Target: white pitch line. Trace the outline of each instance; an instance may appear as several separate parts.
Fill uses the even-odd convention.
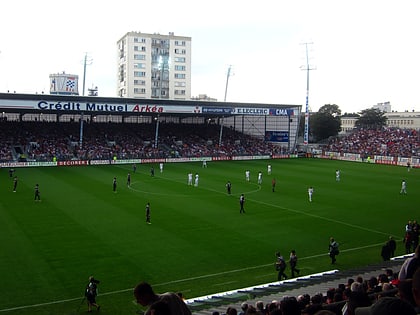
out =
[[[178,283],[191,281],[208,278],[229,274],[267,267],[268,266],[272,266],[272,263],[260,265],[233,270],[217,273],[199,276],[176,280],[171,281],[152,285],[155,287]],[[25,309],[34,308],[43,306],[47,306],[57,304],[81,300],[81,296],[76,298],[73,298],[54,301],[36,304],[31,305],[19,306],[10,308],[0,309],[0,312],[6,312]],[[355,251],[367,248],[376,247],[384,243],[378,243],[364,246],[341,250],[341,252],[346,252]],[[99,294],[102,296],[111,295],[128,292],[133,290],[133,288],[128,288],[130,289],[125,289],[107,292]],[[329,255],[326,253],[322,253],[324,254],[319,254],[300,258],[299,260],[305,260]]]

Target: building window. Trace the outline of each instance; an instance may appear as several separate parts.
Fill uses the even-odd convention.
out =
[[[186,87],[186,82],[178,82],[177,80],[174,84],[175,87]]]
[[[142,54],[134,54],[134,59],[137,60],[146,60],[146,55]]]
[[[186,75],[184,74],[179,73],[175,73],[175,79],[185,79],[186,77]]]
[[[142,88],[134,88],[134,94],[144,94],[146,93],[146,89]]]
[[[145,69],[146,67],[147,66],[143,63],[134,63],[134,68],[137,69]]]
[[[176,65],[175,66],[175,70],[178,71],[185,71],[186,70],[186,66]]]
[[[134,85],[140,85],[145,86],[146,85],[146,81],[144,80],[134,80]]]
[[[184,41],[175,41],[175,45],[178,46],[186,46],[186,42]]]
[[[145,52],[146,51],[146,47],[144,46],[142,46],[141,49],[142,52]]]
[[[139,47],[138,46],[134,46],[134,51],[139,51]]]
[[[174,60],[175,62],[184,63],[186,62],[186,58],[184,57],[175,57]]]
[[[144,77],[146,76],[146,72],[138,71],[134,71],[134,77]]]
[[[175,54],[181,54],[185,55],[186,54],[186,50],[184,49],[175,49]]]
[[[185,93],[186,95],[185,90],[176,90],[174,91],[175,95],[185,95]]]

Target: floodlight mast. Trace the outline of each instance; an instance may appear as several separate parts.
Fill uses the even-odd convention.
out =
[[[226,84],[224,98],[224,102],[226,102],[227,94],[229,80],[230,74],[231,76],[231,71],[232,65],[229,65],[228,71],[227,74]],[[219,142],[219,149],[222,144],[223,125],[223,123],[224,117],[222,116],[220,121],[220,125]]]
[[[304,144],[306,148],[306,152],[309,141],[309,90],[309,74],[310,70],[315,70],[315,68],[311,67],[309,63],[309,59],[308,46],[314,43],[309,43],[307,42],[302,44],[305,45],[306,55],[306,66],[301,67],[302,70],[306,70],[307,73],[306,78],[306,94],[305,111],[305,115],[304,136]]]
[[[86,70],[86,66],[92,64],[93,59],[91,58],[88,59],[88,55],[89,54],[85,53],[84,61],[83,80],[83,85],[82,94],[84,97],[85,93],[85,86]],[[82,149],[83,143],[83,130],[84,114],[85,113],[81,112],[80,125],[79,141],[79,145],[80,149]]]

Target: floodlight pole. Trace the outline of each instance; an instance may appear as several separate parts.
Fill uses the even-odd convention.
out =
[[[226,83],[224,98],[224,102],[226,102],[228,86],[229,78],[231,74],[231,66],[230,64],[228,69]],[[219,148],[221,147],[222,143],[223,127],[223,123],[224,117],[222,116],[220,121],[220,125],[219,142]]]
[[[314,70],[316,68],[312,68],[309,64],[308,44],[309,45],[314,43],[303,43],[304,46],[305,44],[306,56],[306,66],[302,69],[306,70],[307,74],[306,79],[306,94],[305,115],[304,136],[304,144],[306,148],[306,152],[307,150],[308,143],[309,137],[309,74],[310,70]]]
[[[86,52],[85,54],[84,61],[83,80],[82,96],[86,95],[85,94],[85,86],[86,70],[86,66],[92,64],[92,59],[88,59],[88,56]],[[83,143],[83,130],[84,118],[84,114],[82,111],[80,119],[80,124],[79,143],[79,149],[82,149]]]

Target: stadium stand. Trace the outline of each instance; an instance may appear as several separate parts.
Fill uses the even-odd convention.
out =
[[[266,311],[269,307],[278,308],[284,300],[296,299],[300,314],[314,314],[316,310],[324,309],[332,311],[336,314],[341,315],[343,306],[349,301],[351,283],[361,281],[361,287],[369,298],[371,304],[380,296],[394,296],[401,295],[396,280],[397,274],[403,263],[410,255],[404,255],[381,263],[345,271],[333,270],[322,273],[299,277],[298,278],[271,283],[192,299],[186,301],[194,315],[212,315],[214,311],[225,315],[228,308],[235,308],[239,312],[243,303],[251,306],[250,314],[258,303],[262,303]],[[379,283],[369,292],[369,279],[382,279],[387,270],[393,270],[389,276],[387,284]]]
[[[384,129],[361,129],[343,137],[333,138],[328,144],[327,151],[331,151],[343,153],[348,153],[363,154],[367,156],[377,155],[411,157],[419,154],[420,146],[420,135],[418,130],[412,129],[382,128]]]
[[[54,157],[59,160],[84,159],[110,159],[115,156],[119,159],[185,157],[259,155],[282,154],[285,149],[260,140],[225,127],[224,132],[223,144],[219,147],[219,126],[215,125],[185,124],[162,123],[159,128],[159,144],[157,148],[154,146],[155,126],[151,124],[92,123],[85,123],[82,145],[80,148],[80,127],[79,123],[49,122],[8,122],[3,121],[0,125],[0,138],[2,145],[0,149],[0,161],[20,160],[51,161]],[[194,133],[190,133],[193,128]]]

